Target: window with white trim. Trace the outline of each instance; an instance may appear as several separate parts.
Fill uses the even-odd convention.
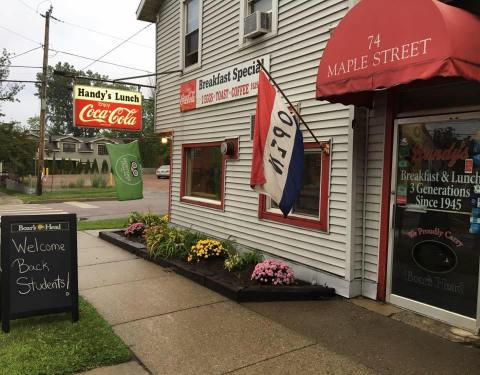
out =
[[[74,143],[64,143],[63,142],[62,147],[63,152],[68,153],[72,153],[76,152],[76,144]]]
[[[272,1],[274,0],[247,0],[248,4],[248,14],[254,13],[256,11],[267,12],[271,12],[272,10]]]
[[[278,18],[278,0],[240,0],[240,18],[239,33],[240,45],[249,45],[273,36],[277,34]],[[265,13],[268,19],[267,25],[263,24],[263,26],[267,26],[268,32],[258,34],[258,35],[251,36],[245,26],[245,19],[256,12]]]
[[[108,153],[107,149],[106,144],[98,144],[97,148],[98,152],[98,155],[108,155]]]
[[[200,64],[201,48],[201,32],[202,0],[182,0],[183,4],[182,10],[183,28],[182,38],[183,60],[183,64],[184,68],[194,67]]]

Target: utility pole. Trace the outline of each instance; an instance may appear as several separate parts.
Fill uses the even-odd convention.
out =
[[[43,62],[42,74],[41,99],[39,142],[38,152],[37,175],[37,195],[42,195],[43,186],[42,185],[42,177],[44,166],[45,131],[46,123],[46,108],[47,86],[47,72],[48,62],[49,40],[49,32],[50,18],[53,8],[51,5],[45,16],[45,28]]]

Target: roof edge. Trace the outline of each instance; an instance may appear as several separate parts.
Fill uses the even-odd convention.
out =
[[[137,20],[139,20],[154,23],[156,22],[156,17],[160,7],[161,0],[141,0],[136,12],[136,16]]]

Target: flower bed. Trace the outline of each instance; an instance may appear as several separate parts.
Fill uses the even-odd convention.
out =
[[[243,255],[232,252],[230,243],[222,244],[214,240],[202,239],[192,242],[196,244],[187,249],[179,250],[180,245],[189,241],[185,237],[190,235],[176,229],[168,229],[160,223],[151,225],[146,231],[147,241],[142,237],[125,235],[125,231],[103,231],[99,233],[99,237],[143,258],[168,268],[202,285],[238,302],[255,301],[274,301],[328,299],[334,297],[335,290],[326,286],[314,285],[298,280],[294,280],[293,271],[285,264],[275,260],[257,261],[259,256],[254,253]],[[155,253],[151,250],[156,246],[160,250]]]

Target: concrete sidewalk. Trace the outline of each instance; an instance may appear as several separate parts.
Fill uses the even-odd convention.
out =
[[[135,362],[89,371],[90,375],[137,374],[255,374],[259,373],[282,374],[458,374],[478,374],[480,370],[480,350],[455,344],[339,299],[331,301],[311,302],[238,304],[165,269],[137,257],[97,238],[97,231],[79,232],[79,283],[81,295],[94,305],[134,353]]]

